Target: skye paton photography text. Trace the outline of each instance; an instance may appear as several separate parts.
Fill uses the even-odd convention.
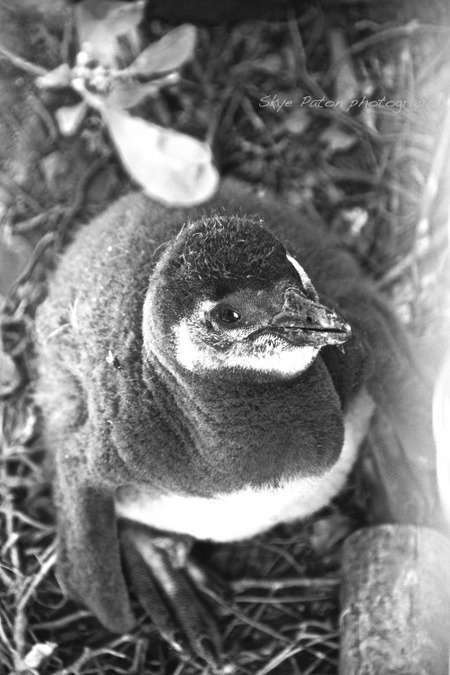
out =
[[[330,108],[341,109],[346,111],[371,108],[385,108],[395,113],[399,113],[406,109],[416,111],[425,104],[423,100],[391,99],[386,96],[380,98],[372,99],[365,96],[361,98],[348,101],[328,99],[324,96],[318,100],[310,96],[304,96],[301,100],[295,101],[284,98],[276,94],[271,94],[262,97],[259,102],[259,108],[270,107],[278,112],[284,108],[300,108],[304,107],[317,108]]]

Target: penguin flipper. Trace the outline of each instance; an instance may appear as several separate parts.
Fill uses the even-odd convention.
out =
[[[71,455],[70,448],[66,444],[64,455],[58,458],[56,484],[58,552],[57,575],[59,582],[68,595],[89,608],[107,629],[115,633],[124,633],[132,629],[135,624],[125,580],[122,572],[114,502],[111,494],[103,488],[90,484],[86,479],[87,473],[85,463],[79,460],[79,455]]]
[[[190,579],[185,562],[192,543],[192,538],[159,532],[139,523],[126,519],[119,519],[120,538],[125,568],[130,586],[134,591],[142,607],[160,633],[176,650],[194,658],[200,658],[207,662],[214,670],[222,665],[220,655],[222,651],[220,637],[213,618],[195,590],[197,586],[194,579]]]

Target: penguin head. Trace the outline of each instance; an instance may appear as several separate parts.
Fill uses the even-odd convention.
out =
[[[167,364],[198,374],[245,380],[266,381],[296,377],[308,368],[324,345],[342,345],[350,335],[350,327],[335,311],[322,304],[310,279],[299,263],[289,255],[283,245],[257,221],[244,217],[216,217],[202,220],[186,227],[168,247],[155,269],[144,305],[144,344],[147,351],[153,352]]]

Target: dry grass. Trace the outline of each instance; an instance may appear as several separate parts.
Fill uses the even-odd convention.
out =
[[[201,29],[199,57],[186,71],[179,88],[165,93],[149,110],[153,120],[212,139],[222,170],[276,191],[288,202],[320,213],[394,301],[403,318],[427,345],[431,333],[444,334],[439,318],[447,258],[445,225],[448,211],[450,115],[445,113],[450,94],[449,44],[445,25],[423,13],[413,25],[400,18],[385,23],[377,19],[375,3],[343,3],[328,16],[311,7],[300,19],[272,25],[256,22],[239,25],[232,29]],[[129,185],[120,168],[111,159],[108,145],[94,115],[79,140],[61,142],[54,136],[50,150],[82,163],[69,174],[57,198],[48,181],[38,200],[36,184],[20,189],[4,171],[2,182],[15,197],[6,217],[13,231],[24,233],[36,248],[31,262],[7,299],[2,315],[3,336],[23,375],[22,387],[1,404],[0,516],[0,672],[56,674],[127,673],[188,675],[209,672],[204,666],[176,657],[143,618],[135,633],[115,638],[102,629],[89,613],[63,598],[54,575],[54,512],[43,466],[44,449],[39,434],[39,415],[33,403],[32,318],[45,293],[45,276],[79,222],[102,209],[112,194]],[[200,547],[198,553],[230,583],[233,599],[210,596],[230,660],[239,674],[331,675],[337,672],[338,636],[339,551],[344,537],[365,520],[350,488],[335,504],[304,524],[278,530],[255,541],[234,546]],[[299,106],[305,95],[320,99],[323,90],[330,100],[343,96],[377,99],[384,95],[395,100],[424,101],[415,111],[410,104],[400,114],[381,109],[350,117],[323,109]],[[338,24],[349,48],[341,53],[342,68],[330,51],[332,28]],[[294,103],[281,111],[259,106],[261,97],[275,95]],[[343,73],[349,66],[365,89],[357,91]],[[445,17],[444,3],[432,6]],[[47,656],[38,649],[47,644]],[[447,144],[447,154],[438,151]]]

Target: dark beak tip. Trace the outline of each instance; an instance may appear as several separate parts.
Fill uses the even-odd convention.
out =
[[[331,328],[330,332],[333,333],[341,334],[344,339],[346,340],[351,337],[352,333],[352,326],[345,321],[341,319],[336,317],[336,320],[334,324]]]
[[[335,310],[320,303],[308,300],[301,296],[295,299],[299,302],[293,302],[290,296],[286,300],[284,306],[272,319],[270,327],[286,337],[290,333],[290,339],[295,342],[294,338],[297,333],[299,342],[304,341],[314,344],[343,344],[352,336],[352,329],[348,322]]]

